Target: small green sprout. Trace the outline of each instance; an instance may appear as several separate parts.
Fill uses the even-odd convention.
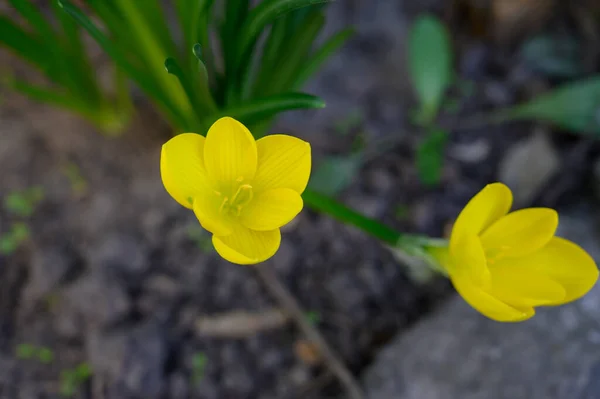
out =
[[[17,358],[22,359],[31,359],[35,356],[36,352],[36,347],[30,344],[19,344],[16,349],[16,354]]]
[[[78,196],[82,196],[86,194],[88,189],[88,184],[82,174],[80,169],[77,164],[70,162],[63,166],[62,171],[69,181],[73,193]]]
[[[16,191],[11,193],[5,198],[4,203],[5,209],[12,214],[19,217],[30,217],[39,203],[44,198],[44,192],[42,187],[32,187],[19,192]]]
[[[17,358],[26,360],[35,359],[44,364],[48,364],[52,362],[54,358],[53,352],[50,348],[44,347],[39,347],[29,344],[19,344],[16,349],[16,354]]]
[[[60,394],[64,397],[70,397],[74,396],[76,392],[92,375],[92,370],[90,366],[86,363],[82,363],[73,369],[66,369],[61,372],[60,385]]]
[[[306,316],[307,319],[313,326],[319,324],[321,321],[321,316],[319,312],[315,311],[308,311],[305,316]]]
[[[193,355],[192,362],[192,379],[195,385],[199,382],[204,378],[207,361],[207,357],[203,352],[199,352]]]
[[[21,245],[24,242],[28,239],[30,235],[30,231],[27,225],[23,223],[19,222],[13,224],[10,232],[0,236],[0,254],[5,255],[9,255],[15,252]]]

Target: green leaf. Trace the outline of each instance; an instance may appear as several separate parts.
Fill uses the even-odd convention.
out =
[[[333,53],[337,51],[354,33],[353,29],[349,28],[336,33],[330,38],[318,49],[302,64],[302,68],[298,72],[291,86],[292,89],[297,90],[301,88],[307,80],[317,72]]]
[[[48,348],[43,347],[38,350],[37,356],[40,361],[41,362],[45,364],[51,363],[53,361],[54,355],[52,351]]]
[[[51,59],[50,54],[40,41],[32,35],[27,33],[5,16],[0,15],[0,43],[4,46],[14,51],[14,53],[45,71],[51,67]]]
[[[444,95],[451,82],[453,73],[452,68],[452,51],[448,32],[442,23],[432,16],[426,15],[417,19],[414,23],[409,34],[408,53],[409,74],[420,103],[420,119],[423,124],[430,124],[436,116]]]
[[[320,163],[313,172],[310,180],[309,187],[313,190],[329,196],[335,196],[348,187],[354,180],[362,164],[362,154],[354,154],[347,156],[329,156]]]
[[[439,184],[442,174],[444,159],[444,152],[448,138],[448,132],[435,128],[428,133],[423,142],[420,143],[416,153],[416,165],[420,180],[427,186],[434,186]]]
[[[238,47],[238,61],[244,56],[262,31],[267,25],[271,23],[277,18],[293,10],[304,7],[321,3],[331,2],[333,0],[264,0],[257,6],[251,10],[246,21],[240,30],[240,35],[241,41]]]
[[[576,39],[571,37],[555,37],[547,35],[541,35],[528,40],[521,49],[521,55],[524,60],[531,68],[548,76],[562,78],[573,78],[584,73],[584,67],[581,61],[582,57],[580,45]]]
[[[600,76],[596,75],[587,79],[563,85],[556,89],[537,97],[526,103],[494,113],[488,116],[491,121],[503,122],[510,120],[517,120],[532,119],[551,123],[561,128],[577,133],[596,137],[600,135],[599,113],[600,109]]]
[[[319,109],[325,107],[325,103],[320,98],[310,95],[302,93],[285,93],[252,100],[246,102],[240,106],[228,108],[217,114],[205,119],[204,124],[209,126],[215,121],[221,117],[226,116],[230,116],[243,122],[249,124],[265,119],[280,112],[297,109]]]
[[[387,244],[396,245],[403,235],[391,228],[373,219],[367,217],[349,208],[332,198],[309,189],[306,189],[302,195],[305,204],[310,208],[319,212],[327,214],[343,223],[354,226],[380,240]]]
[[[33,345],[29,344],[19,344],[16,349],[16,354],[17,358],[24,359],[30,359],[35,355],[36,349]]]

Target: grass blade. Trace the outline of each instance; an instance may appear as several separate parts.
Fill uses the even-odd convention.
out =
[[[314,75],[334,52],[344,45],[349,38],[354,34],[354,30],[350,28],[338,32],[329,39],[318,49],[317,49],[301,67],[297,72],[294,81],[290,84],[290,88],[294,90],[300,89],[310,77]]]
[[[285,111],[299,109],[319,109],[325,107],[325,103],[320,98],[303,93],[284,93],[250,101],[240,106],[228,108],[217,114],[213,115],[209,118],[205,119],[204,124],[209,126],[220,117],[229,116],[249,124],[268,118],[273,115]]]

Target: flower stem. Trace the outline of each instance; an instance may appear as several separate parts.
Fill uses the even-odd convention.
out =
[[[307,189],[302,196],[307,206],[314,210],[327,214],[340,221],[354,226],[374,237],[388,244],[395,246],[403,235],[390,227],[375,220],[361,214],[351,209],[332,198],[318,193],[314,191]]]

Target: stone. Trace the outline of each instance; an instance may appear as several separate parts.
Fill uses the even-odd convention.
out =
[[[600,397],[600,317],[597,311],[600,306],[600,285],[597,286],[583,298],[570,304],[549,308],[539,308],[535,317],[523,323],[499,323],[482,316],[468,305],[462,298],[455,296],[435,313],[404,334],[398,336],[382,350],[362,377],[368,399],[446,399],[451,398],[472,399],[588,399]],[[595,230],[595,220],[589,217],[589,204],[578,204],[560,211],[559,235],[575,241],[589,252],[596,260],[600,260],[600,238]]]
[[[509,186],[513,192],[515,206],[519,207],[528,206],[535,198],[549,181],[560,169],[561,161],[558,152],[552,145],[546,132],[542,129],[537,131],[526,139],[515,144],[509,149],[500,163],[498,173],[499,180]]]

